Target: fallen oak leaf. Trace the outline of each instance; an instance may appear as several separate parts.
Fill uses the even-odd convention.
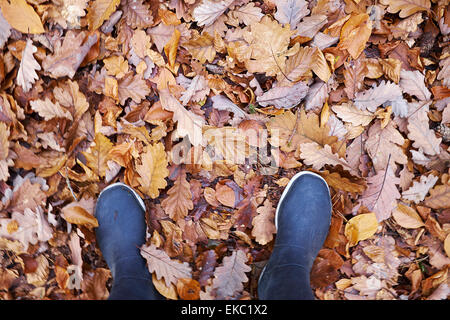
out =
[[[344,103],[340,105],[335,105],[331,107],[338,117],[344,121],[350,123],[354,126],[366,126],[375,118],[374,114],[366,110],[361,110],[357,108],[351,103]]]
[[[189,210],[192,210],[194,206],[193,205],[191,187],[189,183],[186,179],[186,173],[183,169],[174,182],[174,185],[167,191],[168,197],[161,201],[161,205],[166,213],[172,220],[176,221],[184,218],[188,214]]]
[[[69,120],[73,120],[71,113],[67,110],[62,107],[58,102],[54,103],[46,96],[45,100],[34,100],[30,102],[31,109],[38,113],[42,117],[43,117],[46,122],[54,118],[64,118]]]
[[[159,281],[163,277],[167,288],[172,284],[176,284],[179,278],[192,278],[191,274],[192,270],[188,263],[179,261],[175,259],[170,258],[164,250],[158,249],[155,245],[151,244],[150,246],[144,245],[140,248],[141,255],[147,260],[147,266],[150,273],[154,273]]]
[[[414,141],[412,145],[413,147],[424,150],[422,151],[429,155],[438,155],[440,152],[440,144],[443,138],[436,138],[435,131],[429,128],[429,121],[428,117],[429,107],[429,103],[418,110],[413,114],[408,117],[408,122],[407,126],[408,130],[408,138],[413,141]]]
[[[40,77],[36,74],[36,70],[41,70],[41,67],[32,54],[37,52],[37,47],[34,46],[31,39],[27,39],[26,45],[22,53],[22,58],[17,75],[16,81],[18,85],[22,87],[24,92],[28,92],[31,88],[33,83]]]
[[[401,70],[400,75],[400,80],[399,84],[403,91],[413,96],[416,96],[419,100],[426,101],[431,100],[431,93],[428,89],[425,84],[425,76],[417,70],[413,71]]]
[[[344,169],[349,171],[354,173],[354,171],[347,163],[345,159],[341,158],[336,154],[332,153],[331,147],[329,145],[321,146],[315,142],[308,143],[302,143],[300,146],[300,158],[303,159],[305,164],[310,165],[315,169],[319,170],[327,164],[335,166],[336,165],[341,165]]]
[[[132,28],[144,29],[152,26],[153,22],[153,18],[152,11],[147,3],[143,3],[143,0],[126,0],[121,2],[121,8],[123,11],[123,17],[128,25]]]
[[[150,85],[149,87],[145,81],[140,74],[133,75],[133,72],[128,72],[130,73],[125,74],[122,78],[118,80],[118,97],[121,105],[124,105],[127,99],[130,98],[136,103],[140,103],[150,92]]]
[[[98,177],[104,177],[108,168],[107,162],[111,159],[109,153],[113,146],[113,143],[106,137],[101,133],[96,133],[95,137],[90,147],[87,151],[82,152],[86,159],[86,165],[95,172]]]
[[[169,171],[167,168],[168,162],[163,143],[157,143],[153,145],[149,144],[141,155],[141,164],[136,165],[136,171],[140,176],[136,178],[140,184],[138,189],[153,199],[157,198],[159,195],[159,189],[164,189],[167,185],[167,181],[164,179],[169,175]]]
[[[433,175],[425,176],[423,174],[420,178],[420,181],[414,181],[413,185],[402,193],[402,198],[412,201],[417,204],[425,199],[425,197],[428,193],[430,189],[434,186],[438,179],[438,177]]]
[[[298,49],[298,45],[288,49],[291,36],[296,33],[287,26],[284,27],[276,21],[272,20],[268,16],[264,16],[260,22],[251,25],[251,32],[247,40],[251,48],[251,59],[245,61],[245,64],[249,72],[265,72],[267,76],[275,76],[282,72],[285,68],[285,63],[287,56],[295,54]]]
[[[196,6],[192,12],[192,16],[199,26],[209,26],[213,24],[230,6],[234,4],[235,0],[223,0],[219,1],[203,0],[200,5]]]
[[[438,185],[429,191],[430,195],[425,199],[425,205],[434,209],[443,209],[450,208],[450,185],[448,184],[444,184],[442,185]]]
[[[308,8],[308,3],[304,0],[278,0],[276,3],[277,10],[274,17],[279,23],[285,24],[289,24],[291,29],[295,29],[295,28],[302,18],[308,15],[310,11]]]
[[[253,218],[252,221],[253,228],[251,234],[259,244],[264,245],[272,241],[273,237],[277,230],[276,229],[274,221],[275,217],[275,209],[269,199],[266,199],[263,206],[261,206],[256,210],[258,215]]]
[[[222,265],[216,268],[213,281],[212,282],[212,287],[215,291],[217,298],[222,299],[233,296],[237,292],[241,291],[243,288],[243,282],[248,282],[248,277],[244,274],[252,269],[246,264],[248,259],[243,250],[234,250],[231,256],[227,256],[223,258]]]
[[[206,121],[200,116],[189,111],[174,97],[170,93],[168,89],[164,89],[159,92],[160,96],[161,105],[165,110],[173,112],[173,120],[177,122],[178,124],[176,131],[175,137],[180,138],[189,137],[189,141],[195,146],[202,144],[202,128]]]
[[[327,169],[322,171],[318,172],[325,180],[330,187],[335,189],[344,191],[352,193],[363,193],[367,186],[365,181],[353,181],[345,177],[340,175],[339,172],[329,172]]]
[[[417,12],[422,11],[429,11],[431,6],[430,0],[381,0],[382,5],[388,5],[387,11],[390,13],[395,13],[399,12],[399,16],[402,18],[405,18]]]

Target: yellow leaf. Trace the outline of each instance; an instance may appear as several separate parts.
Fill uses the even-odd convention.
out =
[[[330,116],[330,112],[328,103],[326,101],[322,109],[320,116],[320,128],[323,128],[326,123],[327,123]]]
[[[164,179],[169,175],[169,171],[167,168],[168,163],[163,143],[158,143],[154,145],[149,145],[146,147],[144,152],[141,156],[141,164],[136,165],[136,172],[140,175],[137,179],[140,184],[139,190],[154,199],[159,196],[159,189],[164,189],[167,185],[167,181]]]
[[[338,46],[338,48],[342,49],[346,49],[354,59],[357,59],[364,49],[367,42],[371,34],[372,30],[372,22],[370,19],[368,14],[362,13],[363,14],[352,15],[348,21],[344,24],[341,30],[340,39]]]
[[[13,28],[23,33],[39,34],[45,32],[43,25],[39,16],[32,7],[24,0],[1,0],[0,5],[2,13],[4,17]]]
[[[360,214],[350,219],[346,224],[344,233],[348,240],[350,246],[356,245],[359,241],[367,239],[374,235],[376,233],[378,226],[378,222],[375,213],[370,212],[372,213]]]
[[[109,155],[109,151],[112,149],[113,145],[108,138],[101,133],[96,133],[95,138],[88,151],[82,152],[86,159],[86,165],[96,173],[100,177],[104,177],[108,168],[107,162],[110,158]]]
[[[163,278],[157,279],[156,275],[153,272],[152,277],[152,282],[158,292],[162,295],[168,299],[174,300],[178,300],[177,291],[175,286],[172,282],[168,287],[166,284]]]
[[[128,62],[126,59],[125,61],[123,56],[117,56],[115,55],[104,59],[103,62],[107,71],[107,74],[110,75],[114,76],[119,79],[123,77],[128,71],[129,67]]]
[[[315,61],[312,67],[313,72],[323,81],[326,83],[329,79],[331,75],[331,73],[323,52],[318,48],[316,48],[315,59]]]
[[[118,84],[117,80],[113,77],[106,76],[105,78],[103,92],[104,95],[112,98],[118,102],[119,101],[118,90]]]
[[[415,229],[424,226],[424,224],[418,213],[412,208],[401,204],[398,204],[397,208],[393,210],[392,215],[395,220],[401,227],[411,229]]]
[[[104,21],[108,19],[112,13],[116,11],[117,6],[120,4],[120,0],[97,0],[92,2],[90,7],[88,9],[87,19],[88,21],[89,30],[96,30],[102,25]]]
[[[173,33],[171,38],[164,47],[164,51],[165,53],[168,58],[168,62],[169,68],[175,75],[176,71],[176,65],[175,63],[178,46],[181,34],[179,30],[175,29]]]

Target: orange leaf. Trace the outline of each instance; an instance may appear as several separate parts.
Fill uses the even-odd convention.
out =
[[[348,21],[344,24],[341,30],[340,39],[338,46],[338,48],[342,49],[346,49],[354,59],[357,59],[364,49],[367,42],[371,34],[372,30],[372,22],[370,19],[368,14],[362,13],[363,14],[352,15]]]
[[[183,300],[198,300],[200,297],[200,292],[201,290],[199,282],[195,280],[188,278],[180,278],[177,282],[176,286],[179,297]]]

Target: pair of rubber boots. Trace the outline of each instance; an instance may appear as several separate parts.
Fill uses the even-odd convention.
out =
[[[328,186],[324,179],[316,174],[306,170],[295,175],[287,185],[281,197],[276,210],[275,221],[277,232],[273,250],[269,259],[261,273],[258,283],[258,298],[281,300],[286,299],[313,300],[314,296],[310,286],[310,273],[313,263],[327,236],[331,220],[331,200]],[[111,271],[113,279],[113,283],[109,299],[165,299],[157,291],[152,283],[151,277],[144,259],[140,253],[140,246],[145,243],[146,234],[145,209],[144,202],[133,189],[123,183],[116,183],[104,189],[98,198],[95,215],[99,223],[96,233],[97,242],[105,260]]]

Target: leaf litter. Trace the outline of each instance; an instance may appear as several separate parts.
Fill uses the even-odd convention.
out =
[[[277,202],[289,179],[301,169],[319,173],[330,186],[334,211],[328,237],[311,270],[311,284],[318,299],[393,299],[408,300],[447,299],[449,294],[450,234],[450,88],[450,9],[445,0],[319,1],[291,0],[179,0],[169,1],[119,0],[33,2],[0,0],[0,84],[0,299],[107,299],[113,279],[95,241],[95,201],[102,189],[113,182],[124,182],[139,192],[146,204],[147,240],[140,253],[148,262],[156,289],[168,299],[257,299],[257,278],[271,254],[275,237],[274,214]]]

